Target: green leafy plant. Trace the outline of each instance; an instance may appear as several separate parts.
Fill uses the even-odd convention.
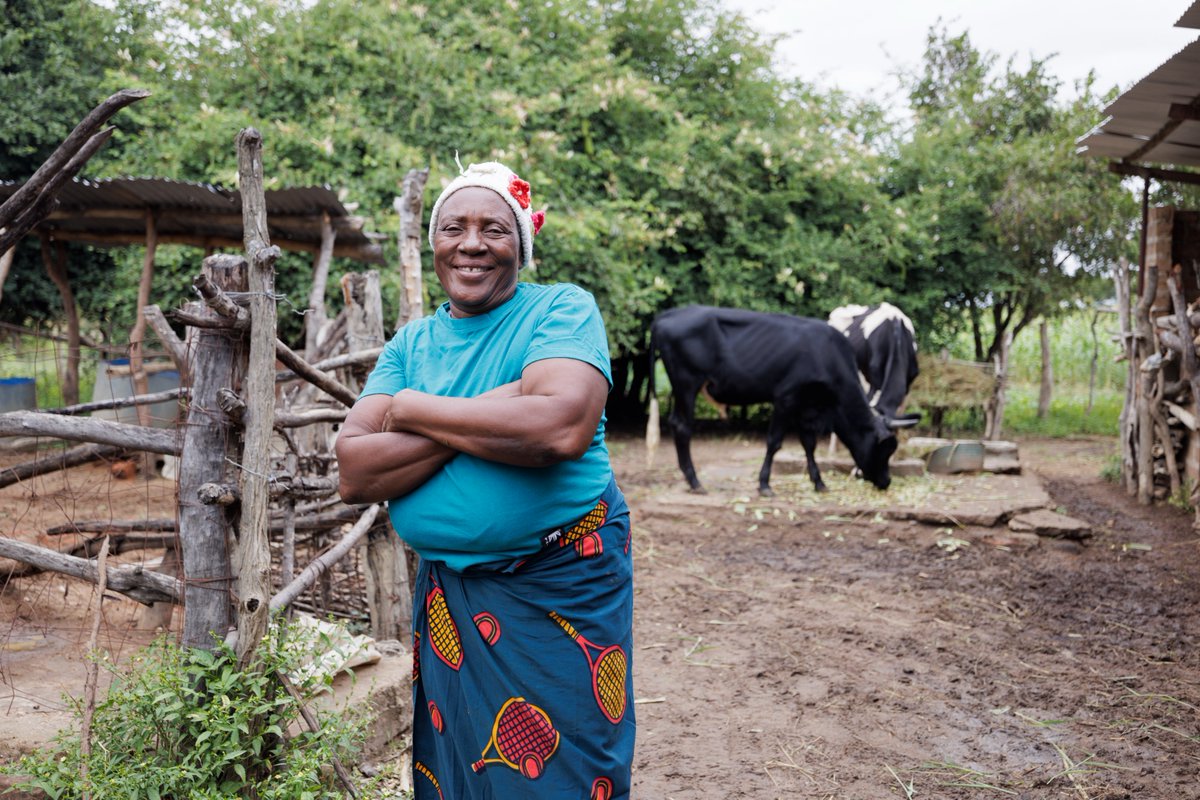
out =
[[[65,731],[48,751],[21,759],[14,771],[31,776],[28,784],[59,800],[82,797],[85,787],[91,796],[115,800],[202,800],[252,795],[265,800],[328,800],[345,797],[330,768],[335,759],[343,759],[360,747],[368,720],[360,716],[324,711],[318,733],[301,726],[300,703],[284,689],[277,673],[290,674],[302,663],[311,637],[281,625],[261,649],[258,666],[248,670],[239,669],[235,653],[223,646],[213,651],[183,649],[163,638],[138,653],[125,668],[101,661],[113,678],[106,698],[95,707],[89,755],[83,756],[79,732]],[[320,684],[311,680],[296,686],[299,697],[309,695]],[[76,716],[83,717],[82,703],[72,700]]]

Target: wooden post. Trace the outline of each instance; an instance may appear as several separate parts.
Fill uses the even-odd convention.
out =
[[[994,383],[993,396],[988,402],[985,412],[985,439],[994,441],[1000,439],[1002,434],[1007,388],[1007,371],[1012,340],[1012,331],[1005,331],[1002,337],[999,351],[994,358],[995,379]]]
[[[41,253],[44,266],[59,292],[68,326],[68,357],[62,380],[62,392],[64,404],[69,405],[79,403],[80,326],[78,312],[73,292],[68,275],[65,243],[55,242],[55,252],[51,254],[50,239],[45,233],[41,235]]]
[[[1053,380],[1052,356],[1047,319],[1042,318],[1039,327],[1039,332],[1041,351],[1041,368],[1039,397],[1037,411],[1037,418],[1044,419],[1048,413],[1052,396]]]
[[[323,212],[321,222],[321,240],[319,249],[314,262],[313,276],[305,322],[306,341],[305,346],[305,358],[313,359],[317,351],[318,341],[328,322],[325,304],[325,293],[336,235],[327,212]]]
[[[394,207],[400,217],[398,240],[402,281],[400,306],[396,324],[397,329],[412,320],[423,316],[423,293],[420,250],[422,236],[423,196],[429,172],[428,168],[421,170],[413,169],[408,172],[403,181],[403,195],[394,199]]]
[[[249,359],[243,395],[246,404],[244,446],[240,464],[241,516],[235,566],[238,606],[238,632],[237,653],[242,667],[249,663],[268,628],[271,592],[270,555],[268,531],[269,475],[271,467],[269,448],[275,406],[274,375],[276,344],[276,308],[273,267],[280,249],[270,246],[263,183],[261,134],[253,128],[245,128],[237,136],[239,184],[242,203],[244,244],[249,265],[249,309],[251,317]]]
[[[198,492],[205,483],[226,483],[227,461],[238,457],[232,420],[221,410],[217,393],[224,388],[240,389],[244,378],[244,361],[236,356],[240,348],[239,338],[217,328],[188,328],[192,385],[179,472],[179,526],[186,587],[183,646],[210,649],[226,636],[233,623],[231,545],[233,529],[223,507],[199,503]],[[225,291],[245,292],[248,284],[248,263],[241,257],[219,255],[205,259],[203,269],[209,280]],[[194,313],[218,316],[200,302],[189,304]]]
[[[1135,311],[1135,323],[1137,327],[1137,368],[1144,378],[1136,382],[1136,443],[1135,461],[1137,477],[1137,499],[1140,504],[1151,504],[1153,497],[1153,420],[1149,406],[1151,400],[1150,391],[1141,369],[1147,358],[1157,353],[1157,344],[1151,312],[1158,286],[1158,268],[1151,264],[1143,269],[1141,293]]]

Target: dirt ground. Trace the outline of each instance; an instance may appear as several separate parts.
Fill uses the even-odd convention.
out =
[[[757,437],[707,437],[694,443],[694,456],[708,495],[687,493],[668,444],[649,468],[639,440],[617,436],[610,441],[615,467],[633,510],[636,577],[634,679],[638,737],[633,796],[639,800],[706,798],[1065,798],[1095,800],[1200,798],[1200,544],[1188,514],[1170,507],[1141,508],[1098,475],[1115,447],[1106,438],[1021,442],[1024,476],[900,477],[886,494],[827,470],[831,492],[818,497],[804,475],[775,473],[776,498],[761,501],[754,493],[763,444]],[[56,575],[10,581],[0,599],[0,760],[41,739],[64,705],[53,686],[79,693],[93,600],[88,586]],[[67,519],[172,516],[175,495],[168,481],[111,481],[106,466],[73,469],[68,477],[0,490],[0,535],[27,538]],[[1004,525],[967,524],[964,508],[1011,507],[1021,494],[1092,525],[1094,536],[1082,542],[1015,534]],[[138,628],[139,605],[106,600],[103,642],[119,657],[153,635]]]

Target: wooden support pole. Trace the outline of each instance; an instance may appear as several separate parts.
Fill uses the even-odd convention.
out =
[[[1152,454],[1154,434],[1152,416],[1149,409],[1150,397],[1150,386],[1145,379],[1145,367],[1148,359],[1157,354],[1157,344],[1151,319],[1151,309],[1157,292],[1158,282],[1158,268],[1150,264],[1143,269],[1141,293],[1135,311],[1135,322],[1137,333],[1137,356],[1138,368],[1142,373],[1142,379],[1137,382],[1136,448],[1137,498],[1139,503],[1149,505],[1153,499],[1153,463]]]
[[[68,327],[68,357],[62,376],[62,389],[63,403],[74,404],[79,402],[79,365],[81,357],[80,326],[77,306],[67,271],[66,249],[64,243],[56,242],[52,252],[50,238],[44,233],[41,237],[41,253],[44,267],[59,293]]]
[[[236,589],[238,604],[238,631],[237,652],[240,665],[244,668],[254,660],[257,647],[268,631],[271,569],[269,542],[267,538],[270,460],[269,448],[274,416],[274,369],[276,349],[276,304],[274,290],[274,264],[280,250],[270,245],[263,185],[262,136],[253,128],[245,128],[237,136],[239,184],[242,202],[244,244],[249,265],[249,308],[251,321],[248,364],[243,395],[246,403],[244,442],[239,470],[242,493],[241,515],[235,562]]]
[[[1200,415],[1200,366],[1189,320],[1189,314],[1183,289],[1179,284],[1181,273],[1180,265],[1176,265],[1167,281],[1168,288],[1175,311],[1177,328],[1183,347],[1183,355],[1180,362],[1180,377],[1189,383],[1191,390],[1191,407],[1189,411],[1194,415]],[[1197,448],[1189,446],[1185,469],[1191,484],[1191,495],[1188,499],[1195,509],[1193,527],[1200,527],[1200,508],[1196,505],[1200,496],[1200,464],[1196,460]],[[1160,410],[1157,414],[1163,429],[1168,430]],[[1163,446],[1171,447],[1169,434]],[[1179,481],[1176,477],[1172,484],[1178,490]],[[1188,438],[1195,439],[1194,435]]]

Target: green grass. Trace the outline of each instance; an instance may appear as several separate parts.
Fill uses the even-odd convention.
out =
[[[33,377],[36,383],[37,407],[41,409],[63,406],[61,384],[59,373],[65,366],[67,358],[67,345],[57,342],[41,340],[31,337],[0,340],[0,378]],[[86,402],[91,398],[95,381],[95,374],[99,356],[94,352],[85,349],[82,354],[80,366],[80,402]]]

